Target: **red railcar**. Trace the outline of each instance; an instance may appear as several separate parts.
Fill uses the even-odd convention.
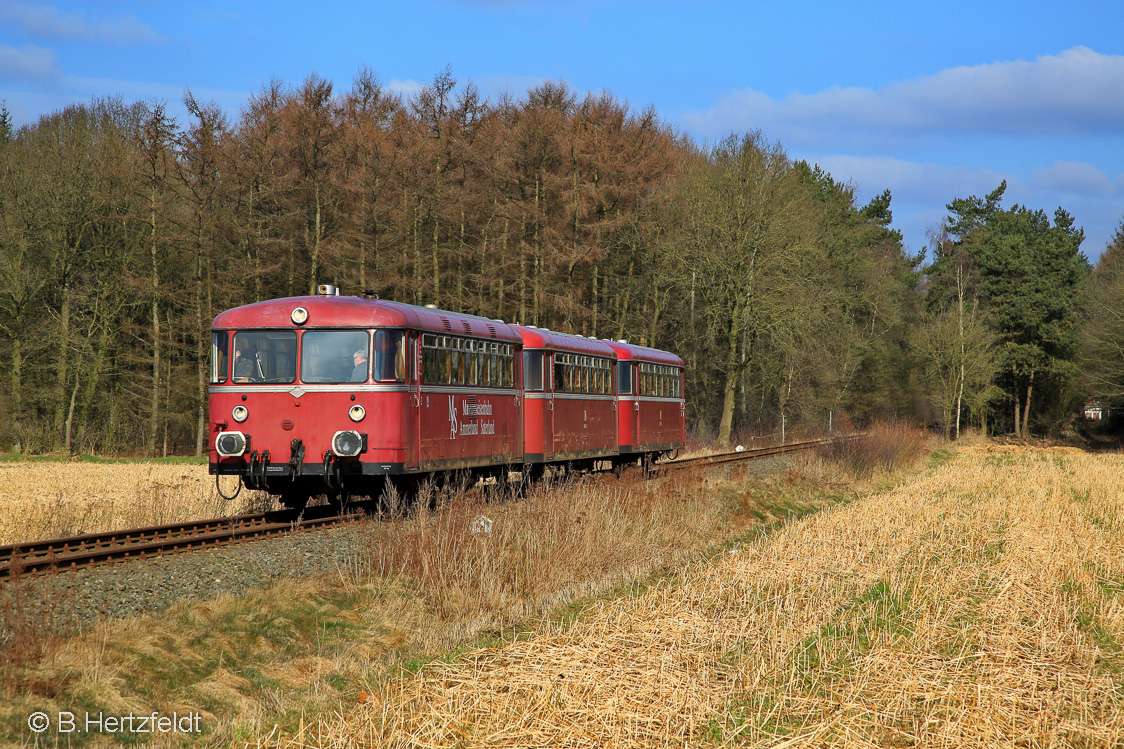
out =
[[[617,355],[618,427],[620,461],[639,460],[650,463],[660,454],[682,449],[685,441],[685,410],[683,361],[676,355],[660,350],[619,341],[607,343]]]
[[[328,285],[316,296],[270,300],[226,311],[214,319],[210,414],[213,439],[210,449],[210,472],[241,476],[246,485],[279,494],[287,505],[301,505],[312,495],[376,494],[389,477],[407,483],[409,478],[441,471],[505,466],[519,469],[523,458],[521,383],[516,380],[522,340],[511,327],[499,321],[375,299],[341,297]]]
[[[533,473],[552,463],[591,467],[596,460],[651,462],[659,455],[682,447],[684,438],[682,361],[674,355],[654,349],[570,335],[424,307],[360,297],[340,297],[333,286],[321,286],[319,295],[270,300],[233,309],[216,316],[213,325],[209,460],[211,474],[239,476],[244,485],[279,495],[286,505],[301,506],[312,496],[377,495],[389,480],[408,491],[422,478],[462,471],[505,476],[511,470]]]
[[[574,463],[588,467],[596,460],[613,459],[617,454],[616,399],[613,384],[613,372],[616,361],[615,352],[603,341],[532,327],[514,326],[523,343],[525,462],[529,464]]]

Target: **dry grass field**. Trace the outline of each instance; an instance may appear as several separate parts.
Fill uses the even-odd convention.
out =
[[[985,446],[963,449],[948,463],[895,488],[791,522],[768,536],[689,569],[675,580],[636,596],[598,602],[571,623],[551,624],[499,647],[477,649],[453,660],[376,684],[357,704],[264,743],[291,747],[444,746],[665,746],[704,745],[877,747],[1119,747],[1124,731],[1124,496],[1124,456],[1091,456],[1073,450]]]
[[[216,492],[214,477],[208,475],[206,464],[132,461],[124,462],[105,462],[23,460],[0,462],[0,545],[58,537],[241,514],[268,501],[257,493],[243,491],[233,502],[224,501]]]
[[[350,713],[360,696],[388,680],[486,643],[499,644],[539,622],[571,619],[600,597],[630,596],[697,559],[793,515],[814,511],[871,486],[854,480],[843,467],[811,454],[794,466],[783,461],[749,475],[730,469],[646,481],[637,473],[539,485],[518,501],[497,501],[486,492],[428,497],[440,506],[434,513],[415,507],[396,519],[378,520],[331,532],[354,534],[343,555],[322,560],[323,577],[280,580],[264,589],[197,602],[185,601],[150,615],[97,623],[80,637],[52,637],[50,610],[67,605],[66,595],[0,614],[0,626],[33,635],[0,657],[0,744],[29,740],[26,718],[33,711],[82,709],[148,712],[200,710],[208,733],[198,744],[208,746],[253,744],[279,730],[291,736],[318,716]],[[472,532],[480,514],[493,521],[490,534]],[[39,739],[73,743],[75,735],[43,736]],[[99,745],[99,736],[85,734],[77,745]],[[46,622],[34,618],[37,608],[49,613]],[[254,555],[257,543],[242,548]]]

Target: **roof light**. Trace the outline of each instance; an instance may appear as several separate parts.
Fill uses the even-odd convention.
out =
[[[309,314],[305,308],[301,307],[296,307],[291,314],[291,318],[294,324],[298,325],[302,325],[308,320]]]

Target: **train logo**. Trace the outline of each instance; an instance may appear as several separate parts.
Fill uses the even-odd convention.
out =
[[[450,432],[450,439],[456,439],[458,435],[458,423],[457,416],[458,414],[453,395],[449,395],[449,410]]]

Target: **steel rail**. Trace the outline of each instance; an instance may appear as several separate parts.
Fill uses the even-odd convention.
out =
[[[93,534],[0,546],[0,579],[52,570],[65,571],[121,560],[130,560],[195,549],[211,548],[255,538],[271,537],[304,529],[320,528],[347,522],[359,516],[351,514],[334,514],[336,509],[328,507],[315,507],[300,513],[284,510]]]
[[[864,436],[858,434],[798,442],[766,447],[680,460],[667,461],[653,466],[653,470],[672,469],[702,468],[731,463],[755,460],[812,449],[818,447],[847,442]]]

